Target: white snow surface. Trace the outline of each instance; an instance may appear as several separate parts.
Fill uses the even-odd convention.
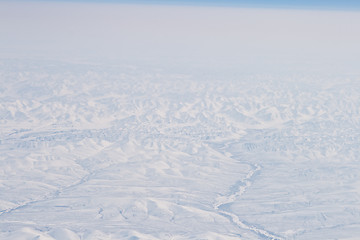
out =
[[[360,239],[360,72],[359,68],[360,12],[317,11],[134,5],[0,1],[0,240],[41,240],[172,239],[212,239]]]
[[[282,76],[277,77],[262,75],[224,77],[218,80],[153,69],[122,65],[112,67],[86,64],[41,62],[20,60],[3,60],[1,64],[0,119],[1,142],[0,149],[0,239],[7,239],[343,239],[360,236],[359,144],[360,140],[360,86],[357,79],[345,78],[320,81],[317,76],[298,79]]]

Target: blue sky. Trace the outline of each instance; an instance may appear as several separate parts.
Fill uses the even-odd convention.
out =
[[[288,0],[49,0],[52,1],[81,2],[109,2],[114,3],[147,4],[154,4],[177,5],[190,5],[223,6],[253,7],[268,8],[275,8],[308,9],[350,10],[360,10],[360,0],[304,0],[300,1]]]

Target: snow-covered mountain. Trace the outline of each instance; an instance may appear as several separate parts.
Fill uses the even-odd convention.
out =
[[[307,239],[347,238],[359,236],[360,214],[359,199],[360,86],[357,79],[326,79],[314,83],[311,76],[305,79],[262,76],[241,76],[216,81],[179,73],[170,73],[156,69],[140,69],[133,66],[121,65],[112,68],[78,63],[51,63],[3,60],[1,64],[1,138],[0,233],[1,239],[68,239]]]

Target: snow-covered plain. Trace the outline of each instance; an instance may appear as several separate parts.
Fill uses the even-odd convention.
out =
[[[165,57],[154,58],[154,62],[133,61],[140,56],[124,55],[121,61],[112,60],[107,62],[64,60],[45,60],[40,58],[10,57],[0,59],[0,239],[203,239],[360,239],[360,79],[358,69],[349,67],[352,71],[344,72],[338,70],[316,73],[315,68],[326,69],[329,65],[297,65],[290,67],[283,62],[270,66],[286,66],[288,71],[272,72],[260,65],[264,73],[245,67],[241,62],[251,66],[256,63],[244,60],[219,63],[220,57],[202,63],[191,57],[179,64],[165,61]],[[16,57],[16,41],[8,41],[9,37],[3,41],[14,49],[2,52]],[[356,62],[339,62],[339,65],[355,66]],[[314,33],[315,43],[321,42],[319,36]],[[173,19],[162,12],[158,17]],[[339,54],[339,60],[352,59],[343,56]],[[153,46],[145,39],[145,47]],[[3,26],[2,32],[12,32]],[[303,12],[307,17],[314,13]],[[208,33],[198,39],[209,37]],[[218,46],[216,41],[209,46]],[[337,41],[345,38],[336,36]],[[212,13],[218,10],[206,9]]]

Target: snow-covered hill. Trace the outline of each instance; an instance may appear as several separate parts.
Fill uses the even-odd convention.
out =
[[[360,79],[353,76],[334,76],[244,75],[214,76],[129,65],[106,66],[84,63],[48,62],[2,59],[0,68],[0,239],[291,239],[346,239],[360,237],[360,146]]]

